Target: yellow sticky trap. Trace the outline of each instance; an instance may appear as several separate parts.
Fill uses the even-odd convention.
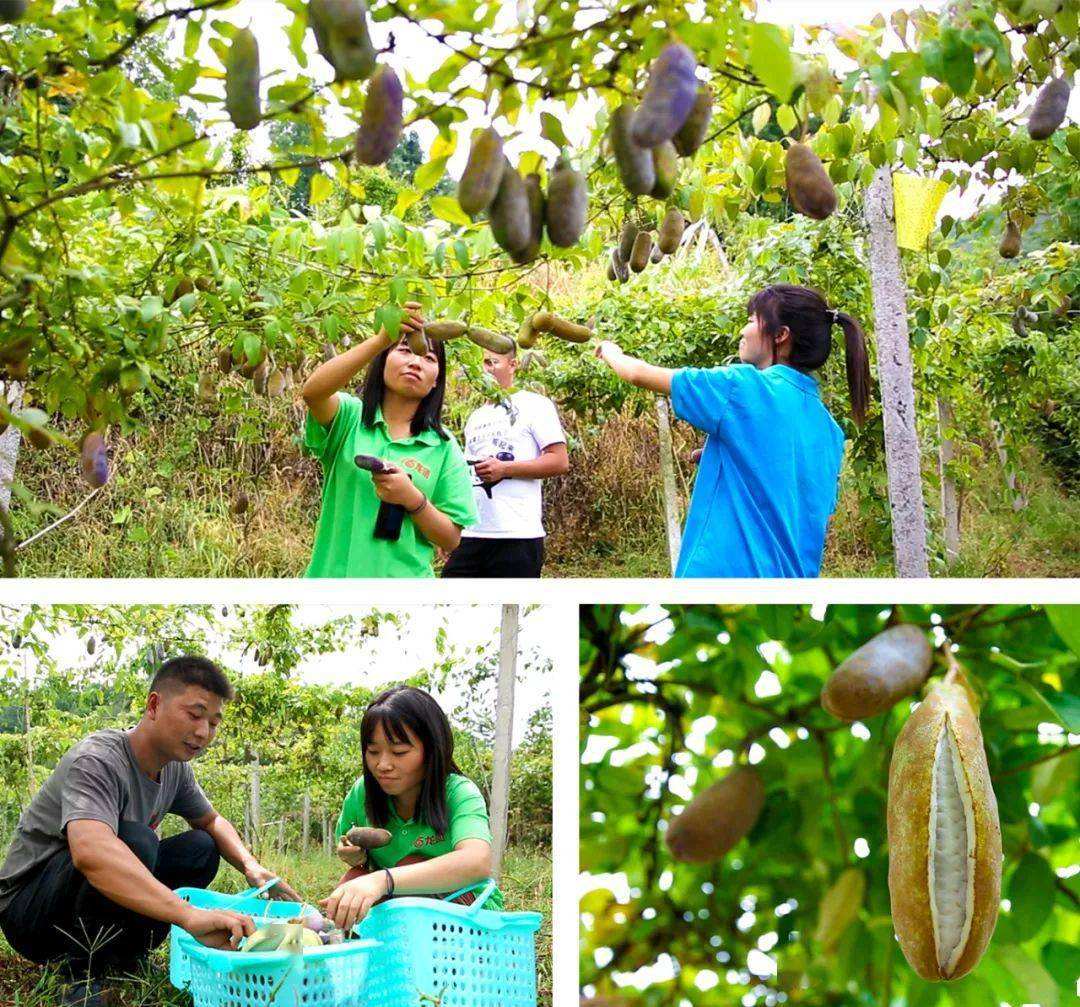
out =
[[[894,210],[897,233],[897,243],[900,247],[917,250],[924,248],[931,231],[935,226],[937,214],[949,186],[946,182],[906,173],[893,172]]]

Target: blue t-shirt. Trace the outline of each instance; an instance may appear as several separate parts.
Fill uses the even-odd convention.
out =
[[[835,507],[845,435],[825,408],[815,378],[782,364],[760,370],[749,364],[706,369],[685,368],[673,375],[671,395],[674,414],[708,434],[692,495],[676,577],[814,577],[819,574],[828,520]]]

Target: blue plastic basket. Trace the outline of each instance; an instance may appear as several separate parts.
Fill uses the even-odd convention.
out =
[[[176,925],[170,932],[170,981],[175,987],[189,990],[197,1007],[366,1007],[365,982],[370,953],[379,941],[363,938],[321,948],[312,948],[299,955],[282,952],[239,953],[208,948]],[[284,920],[298,915],[303,908],[302,904],[258,899],[258,888],[236,895],[228,895],[195,888],[180,888],[176,894],[202,909],[231,909],[259,920]]]
[[[448,895],[446,900],[406,896],[394,898],[374,907],[358,929],[362,938],[377,939],[379,945],[371,950],[363,1007],[417,1007],[433,1003],[445,1007],[536,1007],[535,933],[543,920],[539,913],[493,911],[482,908],[496,886],[493,880]],[[482,889],[472,906],[462,906],[449,901],[468,891]]]

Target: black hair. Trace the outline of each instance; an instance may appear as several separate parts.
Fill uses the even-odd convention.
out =
[[[431,340],[431,346],[438,359],[438,375],[434,386],[420,402],[411,420],[411,434],[415,436],[427,430],[434,430],[442,440],[448,440],[449,436],[443,427],[441,416],[445,393],[446,371],[445,343],[441,340]],[[369,365],[361,391],[363,424],[370,429],[375,423],[376,411],[381,407],[385,393],[385,382],[384,373],[387,356],[405,341],[403,337],[380,352]]]
[[[831,328],[838,323],[844,332],[846,371],[853,416],[859,426],[864,422],[869,401],[871,381],[864,332],[858,321],[847,313],[831,308],[819,292],[810,288],[787,284],[774,284],[751,296],[747,311],[758,319],[761,332],[772,340],[773,364],[777,363],[776,339],[782,327],[787,327],[791,337],[791,354],[788,362],[793,368],[805,372],[817,370],[824,365],[832,349]]]
[[[165,661],[157,670],[150,684],[150,691],[159,693],[174,692],[185,686],[197,686],[227,701],[231,701],[234,697],[233,687],[220,667],[207,658],[191,655],[183,655]]]
[[[376,728],[381,726],[390,743],[408,743],[408,733],[412,734],[423,746],[424,777],[415,813],[417,820],[429,826],[438,836],[444,836],[450,826],[446,800],[446,780],[451,773],[463,775],[453,759],[453,734],[446,714],[429,692],[410,686],[396,686],[383,691],[368,706],[361,723],[361,744],[364,754],[365,808],[368,821],[375,827],[385,827],[390,817],[390,800],[368,767],[366,753]]]

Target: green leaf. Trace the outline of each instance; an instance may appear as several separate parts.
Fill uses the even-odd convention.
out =
[[[750,27],[750,64],[755,75],[762,83],[780,102],[785,103],[789,100],[795,85],[795,69],[789,42],[784,32],[776,25],[757,22]]]
[[[1042,1007],[1058,1007],[1060,1000],[1058,988],[1053,978],[1038,962],[1031,958],[1018,945],[1007,945],[995,949],[994,956],[1006,969],[1021,991],[1024,1003],[1038,1004]]]
[[[433,159],[423,164],[416,170],[413,181],[414,186],[422,193],[430,190],[444,177],[449,155]]]
[[[434,216],[455,225],[468,226],[472,223],[471,219],[461,208],[456,197],[442,196],[432,197],[429,205]]]
[[[333,190],[333,184],[330,178],[321,172],[317,172],[311,177],[310,192],[310,201],[312,205],[317,205],[322,202],[330,195]]]
[[[1047,605],[1044,609],[1051,624],[1059,637],[1067,644],[1074,655],[1080,657],[1080,605]]]
[[[541,132],[543,137],[560,149],[568,146],[569,144],[564,132],[561,120],[549,112],[541,112]]]
[[[791,133],[795,128],[798,123],[798,119],[793,108],[789,105],[783,105],[778,108],[776,116],[777,123],[782,130],[786,133]]]
[[[967,43],[959,30],[952,28],[945,28],[941,34],[943,81],[959,96],[966,95],[970,89],[975,77],[975,53],[971,46]]]
[[[402,218],[409,208],[420,201],[421,197],[420,193],[411,189],[402,189],[398,194],[393,211],[394,216]]]
[[[1056,980],[1060,986],[1066,989],[1074,988],[1077,976],[1080,976],[1080,947],[1059,941],[1050,941],[1042,948],[1042,965]]]
[[[769,122],[772,116],[772,109],[768,102],[764,102],[755,109],[752,118],[752,126],[755,133],[760,133]]]
[[[1050,866],[1044,858],[1034,853],[1028,853],[1022,859],[1010,879],[1008,891],[1012,905],[1009,915],[1013,925],[1017,941],[1027,941],[1039,931],[1052,909],[1055,896],[1056,878]]]

